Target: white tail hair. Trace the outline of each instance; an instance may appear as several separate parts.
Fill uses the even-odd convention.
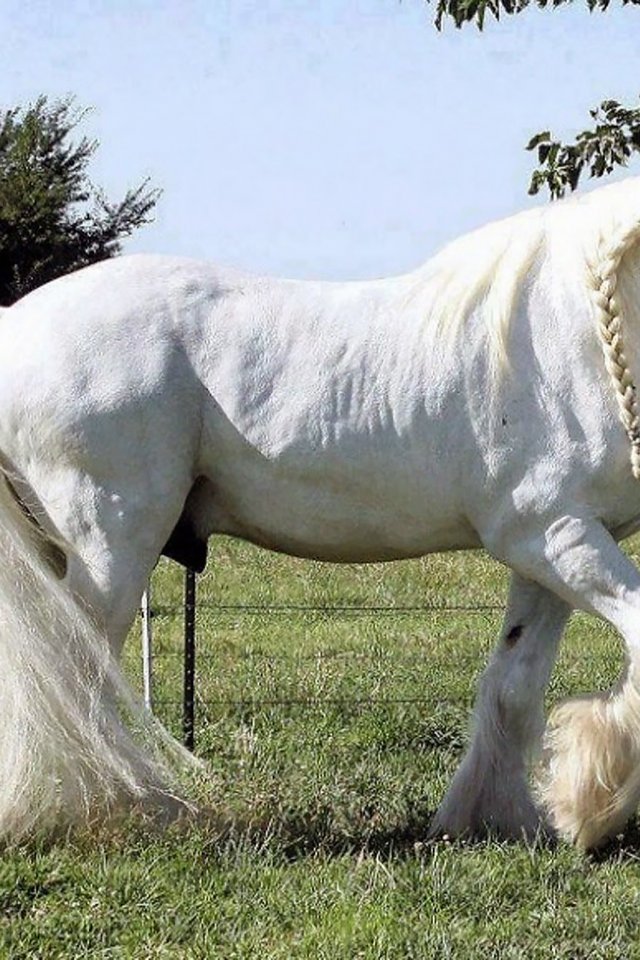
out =
[[[189,807],[177,785],[179,771],[199,764],[146,712],[125,679],[102,632],[47,565],[32,528],[2,475],[0,479],[0,722],[0,839],[14,841],[37,832],[114,817],[133,807],[160,809],[174,814]]]

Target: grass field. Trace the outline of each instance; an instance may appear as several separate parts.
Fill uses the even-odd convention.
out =
[[[565,846],[482,843],[424,843],[427,826],[463,749],[477,678],[498,633],[507,579],[505,571],[481,554],[457,554],[383,566],[341,568],[290,560],[220,539],[199,585],[197,749],[212,768],[211,802],[217,824],[158,834],[133,823],[110,837],[92,836],[5,852],[0,861],[0,958],[98,957],[237,958],[627,958],[640,957],[640,834],[635,825],[597,856],[586,857]],[[182,622],[180,612],[182,575],[178,568],[163,563],[155,575],[156,709],[174,731],[180,728]],[[577,614],[571,621],[549,698],[610,685],[621,666],[617,638],[602,624]],[[139,632],[137,628],[126,652],[131,674],[139,676]]]

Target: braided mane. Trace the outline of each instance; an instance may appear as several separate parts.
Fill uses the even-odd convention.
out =
[[[623,311],[620,297],[616,295],[618,284],[618,272],[624,256],[640,238],[640,220],[618,230],[607,244],[601,244],[598,258],[588,271],[589,292],[596,311],[598,332],[604,356],[605,365],[614,387],[621,422],[629,438],[631,464],[634,477],[640,480],[640,424],[638,415],[637,392],[624,350],[623,327]]]

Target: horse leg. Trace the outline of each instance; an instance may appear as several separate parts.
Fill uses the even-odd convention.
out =
[[[509,560],[572,605],[604,618],[618,630],[626,645],[627,663],[619,684],[609,692],[569,699],[555,708],[549,719],[539,781],[539,794],[552,824],[559,833],[584,848],[592,847],[621,828],[634,812],[640,799],[640,573],[620,549],[610,533],[598,522],[566,517],[550,526],[543,534],[522,541]]]
[[[98,557],[92,552],[92,543],[83,543],[82,552],[71,558],[63,583],[71,595],[80,599],[98,627],[104,631],[114,654],[119,657],[126,638],[133,623],[157,556],[146,555],[136,541],[125,543],[109,539],[108,543],[109,551],[107,556],[101,550]]]
[[[527,782],[527,762],[538,743],[544,727],[542,700],[556,656],[558,643],[570,611],[569,606],[537,584],[514,574],[500,642],[482,676],[475,712],[471,745],[436,816],[430,833],[458,836],[491,830],[503,837],[532,837],[540,830],[540,817],[531,797]]]
[[[189,478],[186,474],[180,484],[161,483],[157,475],[153,497],[146,497],[143,485],[138,478],[119,478],[116,493],[99,480],[78,472],[68,479],[69,496],[51,506],[43,496],[44,503],[53,526],[71,547],[64,558],[62,584],[90,615],[100,630],[106,633],[112,651],[118,656],[133,621],[150,574],[180,517],[189,488]]]
[[[0,481],[0,552],[6,561],[0,565],[0,717],[0,839],[17,839],[38,830],[109,818],[138,805],[173,817],[186,809],[177,775],[194,767],[194,761],[146,712],[130,691],[114,656],[148,569],[153,539],[130,539],[133,550],[125,551],[126,523],[118,537],[116,524],[99,525],[101,512],[64,504],[34,536],[33,518],[26,512],[9,484]],[[141,572],[136,574],[133,560],[140,560]],[[123,607],[117,595],[127,589]],[[54,551],[46,550],[48,535]]]

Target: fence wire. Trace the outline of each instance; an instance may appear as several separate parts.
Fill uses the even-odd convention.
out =
[[[167,649],[156,637],[151,650],[147,636],[145,643],[149,648],[143,670],[145,678],[155,675],[161,674],[163,695],[154,695],[149,681],[149,706],[161,713],[182,711],[183,739],[192,748],[198,719],[210,718],[216,711],[228,709],[250,711],[285,707],[311,709],[332,708],[367,709],[430,704],[431,698],[421,695],[373,695],[355,691],[348,695],[336,695],[334,691],[319,695],[265,690],[263,694],[230,696],[211,692],[203,696],[200,689],[202,673],[210,677],[218,674],[222,665],[234,664],[259,670],[265,666],[265,675],[260,677],[267,686],[280,684],[271,669],[355,663],[405,667],[413,670],[419,678],[419,668],[426,666],[429,649],[419,651],[334,649],[305,652],[267,652],[250,648],[206,650],[193,633],[189,636],[189,621],[192,631],[196,623],[202,631],[202,613],[206,614],[207,625],[216,620],[267,618],[321,621],[327,619],[394,619],[469,616],[490,619],[503,611],[499,603],[462,603],[438,602],[408,604],[224,603],[198,599],[195,618],[193,612],[186,618],[187,630],[183,649]],[[164,603],[155,596],[149,606],[147,624],[155,627],[164,618],[185,614],[185,607]],[[168,683],[180,684],[178,672],[180,663],[182,668],[183,699],[166,695]],[[290,676],[284,686],[292,685]],[[378,682],[388,682],[389,676]],[[315,680],[327,679],[320,675]]]

